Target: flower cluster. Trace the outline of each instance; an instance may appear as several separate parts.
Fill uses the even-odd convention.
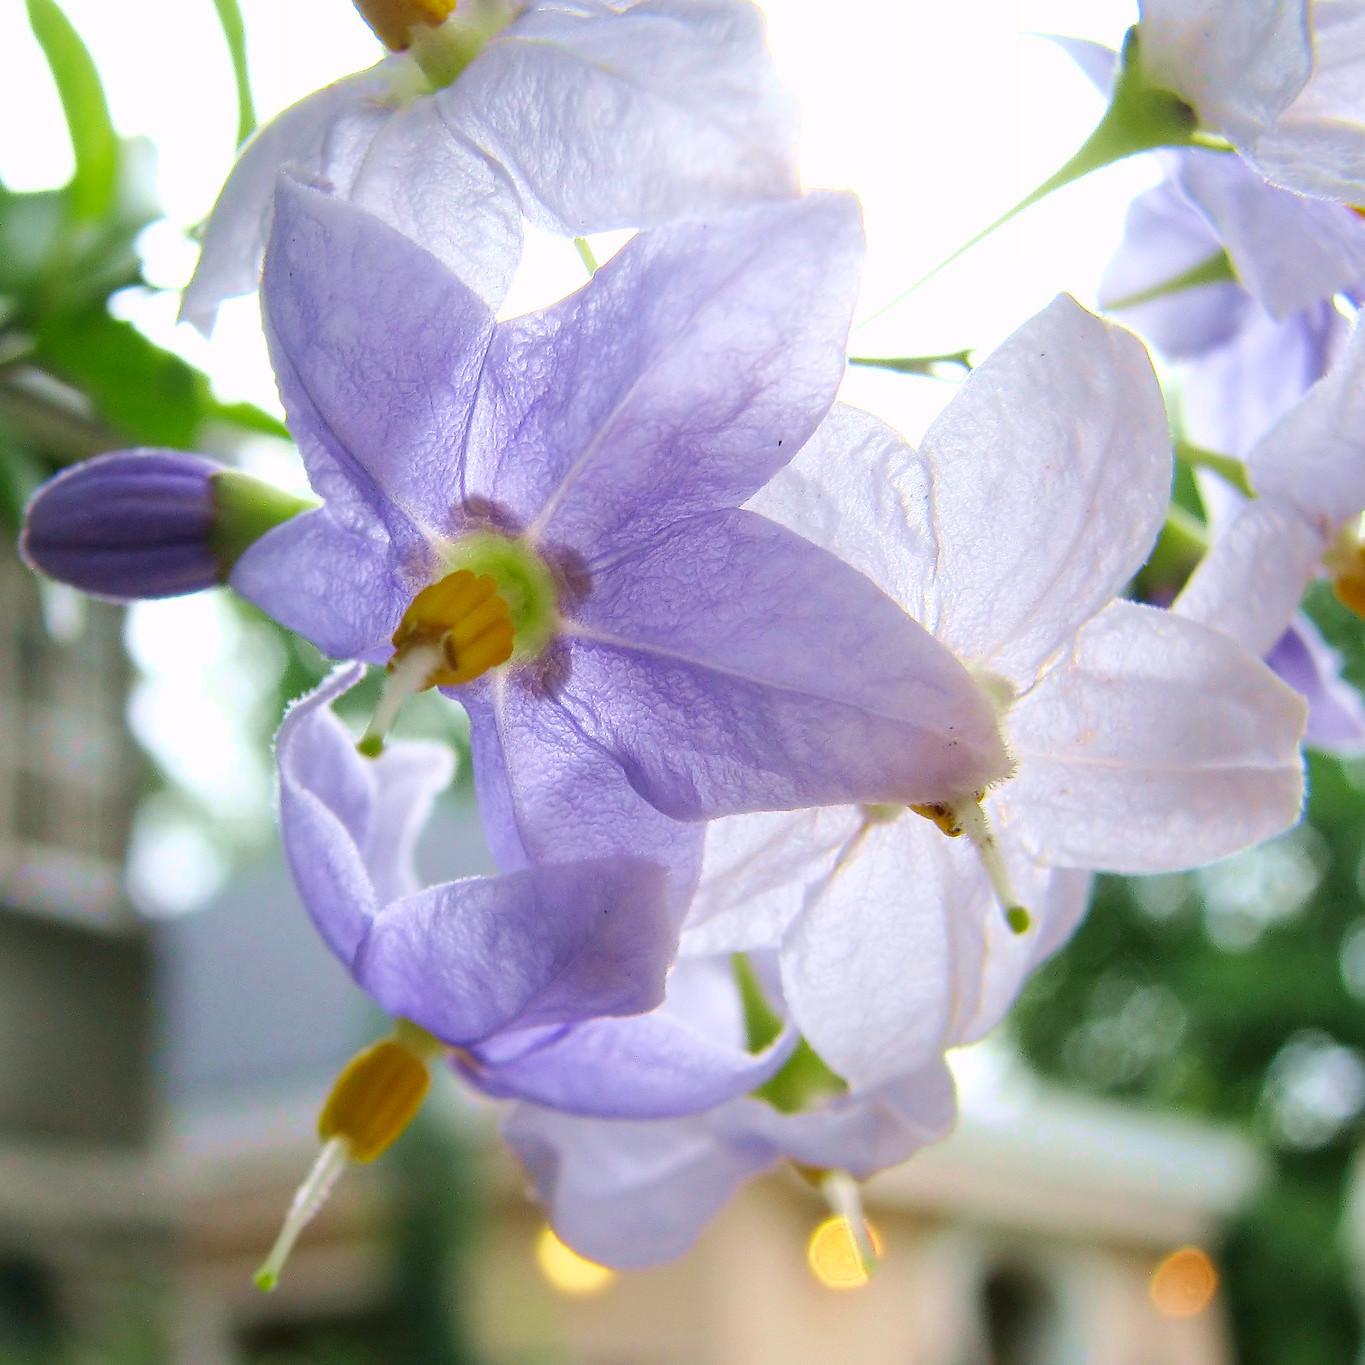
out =
[[[317,501],[288,500],[201,455],[121,451],[54,479],[30,504],[23,549],[37,570],[124,600],[226,584],[340,664],[320,689],[294,704],[279,731],[280,825],[298,891],[322,938],[396,1027],[345,1069],[321,1114],[321,1154],[261,1275],[267,1285],[346,1161],[373,1159],[403,1130],[438,1060],[503,1110],[503,1128],[563,1238],[595,1260],[637,1266],[679,1253],[742,1181],[784,1160],[838,1190],[948,1132],[955,1105],[944,1052],[983,1035],[1084,914],[1092,872],[1159,873],[1207,863],[1274,835],[1299,818],[1306,697],[1319,742],[1359,743],[1365,715],[1297,605],[1315,574],[1365,609],[1365,337],[1347,321],[1365,277],[1365,154],[1350,76],[1365,7],[1345,0],[1148,4],[1121,57],[1074,43],[1071,51],[1114,97],[1105,120],[1060,183],[1119,155],[1165,145],[1169,178],[1135,204],[1103,298],[1181,364],[1193,437],[1178,448],[1204,479],[1212,547],[1173,602],[1148,605],[1127,596],[1170,517],[1174,452],[1160,386],[1139,338],[1061,295],[974,370],[916,448],[838,398],[863,250],[854,198],[798,189],[792,113],[747,0],[356,0],[392,55],[285,112],[246,147],[214,211],[184,313],[206,328],[221,298],[257,288],[282,401]],[[440,747],[386,739],[409,696],[435,686],[468,711],[480,815],[499,875],[422,887],[411,864],[416,834],[451,765]],[[496,321],[526,220],[566,235],[625,226],[639,231],[581,290],[541,311]],[[330,709],[370,664],[387,670],[374,720],[356,737]]]

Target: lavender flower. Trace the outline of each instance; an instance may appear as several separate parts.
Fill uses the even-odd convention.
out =
[[[705,1110],[763,1084],[782,1066],[796,1040],[790,1032],[759,1054],[695,1026],[682,1004],[703,1004],[684,982],[670,985],[670,1006],[636,1019],[621,1018],[659,1005],[676,943],[680,901],[667,893],[668,867],[619,852],[420,887],[413,866],[413,847],[436,792],[450,779],[451,755],[442,745],[396,743],[375,760],[363,759],[329,704],[360,679],[360,668],[343,668],[289,710],[278,736],[281,829],[295,885],[319,933],[362,989],[398,1021],[394,1036],[362,1052],[342,1073],[319,1119],[324,1147],[259,1278],[272,1288],[290,1248],[348,1160],[372,1161],[402,1132],[426,1093],[429,1063],[444,1058],[474,1084],[493,1096],[529,1099],[577,1115],[661,1119]],[[619,849],[639,846],[627,820],[616,827]],[[600,762],[590,753],[583,758],[585,783]]]
[[[232,586],[331,655],[389,662],[391,687],[369,736],[373,748],[404,695],[430,683],[450,687],[470,708],[483,797],[492,809],[516,801],[517,838],[542,845],[564,806],[589,813],[591,793],[537,805],[516,799],[523,780],[553,784],[565,751],[586,744],[612,755],[636,792],[673,818],[846,800],[933,800],[992,782],[1007,767],[989,707],[958,662],[861,575],[827,552],[738,505],[799,450],[828,408],[838,385],[861,248],[854,201],[829,194],[637,237],[580,292],[551,309],[494,326],[486,307],[429,255],[356,207],[292,183],[282,184],[264,287],[267,328],[290,422],[324,506],[275,529],[247,551],[232,574]]]
[[[520,253],[522,215],[549,231],[571,235],[625,227],[647,227],[797,193],[795,104],[779,86],[765,47],[760,12],[744,0],[644,0],[622,5],[598,0],[463,0],[443,24],[449,0],[425,0],[422,5],[367,0],[361,8],[388,44],[409,50],[307,97],[260,130],[244,150],[208,220],[201,262],[184,296],[183,315],[207,332],[223,299],[256,289],[278,171],[284,168],[351,198],[431,250],[493,307],[501,300]]]

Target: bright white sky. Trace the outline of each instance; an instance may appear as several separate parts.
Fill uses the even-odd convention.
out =
[[[775,61],[803,103],[803,169],[808,185],[853,188],[864,202],[869,245],[861,312],[870,315],[1056,168],[1081,142],[1100,113],[1100,99],[1062,54],[1037,34],[1064,32],[1117,44],[1136,15],[1136,0],[765,0]],[[237,112],[230,70],[211,0],[61,0],[101,67],[118,131],[151,139],[158,149],[161,194],[170,223],[148,231],[143,243],[149,279],[172,288],[187,280],[196,252],[182,231],[205,216],[231,164]],[[1064,288],[1089,301],[1132,194],[1156,174],[1141,160],[1111,169],[1029,212],[878,322],[855,333],[855,350],[903,355],[991,346]],[[138,607],[129,639],[147,677],[131,709],[134,726],[167,768],[223,818],[245,820],[269,810],[269,760],[242,743],[244,655],[253,645],[212,597]],[[243,0],[257,108],[262,120],[315,88],[377,59],[377,44],[346,0]],[[0,5],[0,177],[14,190],[61,184],[72,164],[60,108],[18,0]],[[176,300],[170,295],[121,300],[125,315],[208,370],[222,397],[276,406],[253,300],[228,306],[210,345],[174,321]],[[143,902],[167,910],[188,907],[207,894],[226,869],[197,823],[151,811],[132,868],[156,869]],[[863,371],[851,374],[845,395],[879,412],[914,440],[951,391],[946,385]],[[526,307],[579,286],[583,269],[570,245],[539,242],[513,300]],[[270,451],[266,472],[282,475],[280,452]]]

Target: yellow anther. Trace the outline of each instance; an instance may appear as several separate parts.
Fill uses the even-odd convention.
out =
[[[1334,594],[1339,601],[1358,616],[1365,619],[1365,562],[1355,566],[1354,571],[1341,572],[1333,578],[1332,583]]]
[[[411,45],[413,29],[419,26],[437,27],[445,21],[456,7],[456,0],[352,0],[356,8],[379,39],[393,51],[404,51]]]
[[[273,1247],[254,1277],[257,1286],[267,1293],[276,1287],[282,1269],[302,1231],[321,1209],[348,1162],[371,1162],[399,1137],[414,1117],[429,1087],[428,1062],[445,1048],[442,1043],[424,1030],[400,1018],[391,1037],[360,1051],[340,1073],[319,1115],[318,1132],[323,1145],[310,1172],[296,1192]]]
[[[948,837],[956,838],[962,835],[963,829],[960,817],[951,806],[944,803],[934,803],[930,804],[913,804],[908,807],[912,812],[932,822]]]
[[[514,645],[514,630],[508,607],[491,576],[460,569],[429,586],[415,597],[392,637],[396,660],[407,651],[421,645],[437,644],[446,665],[433,671],[423,686],[455,686],[472,680],[511,658]]]
[[[402,1134],[418,1110],[428,1090],[430,1078],[426,1059],[398,1040],[388,1038],[359,1052],[339,1075],[318,1118],[318,1134],[323,1143],[335,1138],[344,1139],[349,1159],[363,1163],[374,1160]]]

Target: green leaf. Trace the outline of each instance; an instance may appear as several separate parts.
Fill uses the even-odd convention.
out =
[[[257,123],[249,77],[244,24],[237,0],[213,0],[229,51],[234,73],[238,105],[237,141],[240,146],[255,129]]]
[[[69,215],[74,222],[96,221],[110,211],[117,179],[119,149],[99,75],[90,54],[56,0],[26,0],[30,24],[49,64],[64,111],[77,167],[67,188]]]
[[[187,448],[200,445],[205,424],[218,422],[259,433],[287,437],[284,427],[268,415],[248,404],[221,404],[213,395],[206,376],[184,360],[147,339],[129,323],[111,318],[102,308],[94,307],[77,312],[45,317],[36,328],[33,360],[87,395],[99,416],[132,443]]]

